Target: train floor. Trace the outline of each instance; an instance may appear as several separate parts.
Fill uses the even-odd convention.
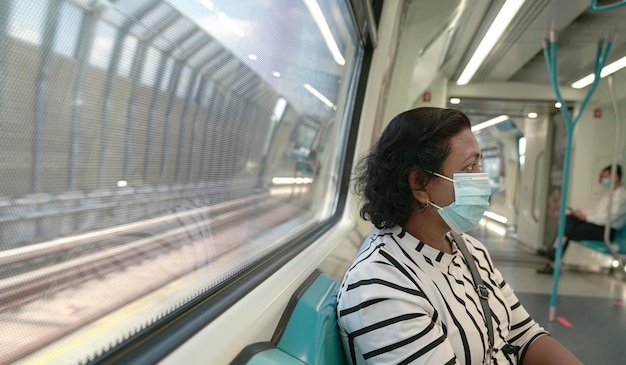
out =
[[[506,234],[504,227],[498,223],[483,219],[478,227],[468,233],[482,241],[489,250],[496,265],[506,280],[514,289],[520,301],[537,322],[550,332],[552,336],[562,343],[587,365],[626,364],[626,347],[624,342],[626,331],[626,283],[606,273],[585,272],[562,270],[559,277],[554,321],[549,321],[553,276],[536,273],[536,269],[545,265],[548,261]]]

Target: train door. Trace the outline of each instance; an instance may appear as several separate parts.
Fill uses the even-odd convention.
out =
[[[554,126],[550,117],[546,116],[542,118],[525,120],[524,133],[526,144],[523,168],[521,172],[521,185],[517,201],[518,205],[518,241],[534,249],[538,249],[544,245],[544,238],[547,214],[547,204],[549,193],[549,186],[552,157],[552,150],[554,130]]]

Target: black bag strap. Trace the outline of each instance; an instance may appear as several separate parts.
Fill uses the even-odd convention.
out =
[[[478,272],[472,255],[469,253],[464,240],[459,234],[451,230],[450,232],[459,249],[465,258],[471,273],[473,280],[475,289],[479,296],[485,318],[485,322],[487,327],[489,344],[488,356],[491,356],[491,351],[493,351],[494,345],[494,338],[490,307],[488,306],[488,299],[489,293],[487,288],[484,284]]]

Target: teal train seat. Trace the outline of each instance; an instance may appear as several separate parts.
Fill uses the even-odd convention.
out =
[[[612,247],[614,247],[619,255],[626,255],[626,225],[616,232],[616,234],[612,243]],[[600,240],[582,240],[576,242],[585,247],[589,248],[598,252],[611,255],[610,251],[607,247],[604,241]]]
[[[292,296],[282,316],[270,342],[264,342],[247,345],[230,364],[237,365],[286,365],[297,364],[318,365],[345,364],[344,355],[336,319],[336,298],[339,286],[338,282],[316,269]]]

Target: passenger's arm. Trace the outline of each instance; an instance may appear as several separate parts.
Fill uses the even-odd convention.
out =
[[[581,361],[560,343],[549,335],[542,335],[533,342],[532,342],[525,355],[523,361],[523,365],[584,365]]]
[[[586,215],[582,210],[578,209],[572,209],[572,213],[571,214],[581,220],[585,221],[586,219]]]

